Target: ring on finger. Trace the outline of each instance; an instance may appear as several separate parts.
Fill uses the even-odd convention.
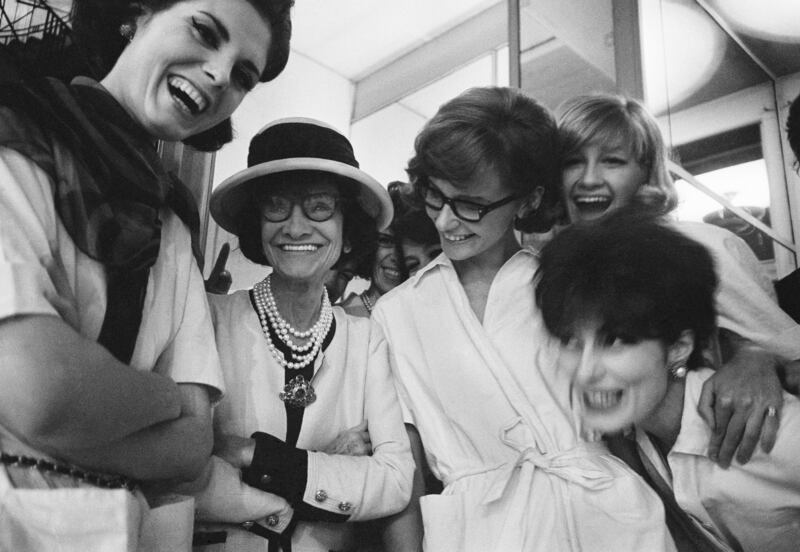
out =
[[[766,412],[766,416],[770,417],[774,417],[777,416],[777,411],[776,407],[772,406],[771,406],[767,408]]]

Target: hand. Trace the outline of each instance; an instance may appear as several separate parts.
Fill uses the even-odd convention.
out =
[[[337,454],[355,456],[372,455],[372,450],[370,437],[367,428],[367,420],[353,427],[343,431],[322,451],[328,454]]]
[[[762,451],[769,453],[774,445],[779,423],[779,416],[766,416],[767,410],[773,406],[779,415],[783,402],[781,385],[777,375],[774,356],[757,347],[743,347],[704,384],[698,406],[699,413],[712,429],[713,433],[709,445],[709,457],[723,467],[728,467],[738,446],[737,461],[742,464],[749,461],[760,438]]]
[[[242,469],[250,466],[252,462],[255,449],[255,440],[235,435],[225,434],[220,435],[215,435],[214,449],[213,454],[221,458],[238,469]]]
[[[291,517],[293,512],[290,505],[279,496],[259,490],[243,483],[240,478],[240,471],[230,464],[213,455],[207,467],[208,473],[206,486],[195,495],[196,516],[198,520],[237,523],[260,519],[272,514],[276,514],[283,518],[287,516]]]
[[[231,249],[227,242],[222,245],[216,261],[209,275],[209,278],[205,282],[205,289],[208,293],[219,294],[223,295],[227,294],[232,284],[232,278],[230,272],[224,269]]]

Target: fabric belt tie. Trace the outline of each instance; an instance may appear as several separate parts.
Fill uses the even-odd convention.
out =
[[[610,488],[614,479],[596,457],[606,450],[598,443],[582,443],[576,447],[553,454],[542,453],[536,443],[522,445],[507,436],[511,429],[523,421],[518,420],[502,430],[500,438],[503,443],[520,452],[515,462],[504,464],[496,468],[497,472],[492,483],[482,499],[482,504],[487,505],[503,498],[517,469],[528,463],[545,472],[592,491]]]

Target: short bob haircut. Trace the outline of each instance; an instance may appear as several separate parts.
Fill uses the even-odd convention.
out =
[[[72,30],[76,42],[83,52],[94,78],[101,79],[111,70],[127,44],[127,40],[120,34],[120,25],[134,21],[146,9],[157,13],[185,0],[74,0]],[[246,0],[266,19],[270,26],[272,37],[268,52],[266,66],[260,77],[260,82],[267,82],[277,77],[284,69],[288,60],[292,30],[290,12],[295,0]],[[186,144],[202,151],[215,151],[233,139],[231,120],[227,119],[214,127],[184,140]]]
[[[330,182],[336,185],[342,197],[343,229],[343,243],[350,246],[350,252],[342,251],[334,268],[355,259],[358,265],[354,273],[365,278],[371,277],[372,264],[363,266],[357,261],[375,251],[377,240],[376,221],[364,211],[356,200],[357,184],[345,177],[322,171],[299,170],[286,172],[275,173],[253,180],[248,184],[252,199],[242,212],[241,221],[237,235],[242,253],[246,258],[255,263],[270,266],[264,253],[261,235],[261,205],[276,182],[293,187],[306,183],[319,181]],[[263,185],[268,181],[270,185]]]
[[[703,353],[715,332],[716,320],[714,296],[718,280],[711,255],[704,247],[669,227],[661,220],[626,207],[596,221],[576,223],[562,230],[544,247],[536,279],[536,303],[541,310],[545,325],[552,334],[566,343],[584,322],[597,323],[603,337],[615,336],[633,344],[644,339],[658,339],[668,346],[676,341],[683,331],[692,330],[696,340],[687,366],[692,369],[703,365]]]
[[[661,132],[655,119],[642,104],[633,99],[618,95],[604,94],[590,94],[576,97],[566,101],[558,110],[559,150],[559,159],[563,162],[566,157],[592,142],[599,143],[629,145],[634,157],[647,174],[647,182],[640,187],[632,202],[654,214],[664,215],[672,211],[677,205],[677,193],[672,179],[666,167],[667,153]]]
[[[521,196],[531,195],[537,187],[543,188],[543,197],[537,212],[540,219],[535,225],[549,228],[554,211],[558,204],[556,145],[557,135],[555,121],[547,109],[517,89],[501,87],[471,88],[444,104],[422,130],[415,140],[415,154],[409,161],[407,171],[416,196],[431,177],[446,180],[456,186],[462,185],[486,169],[494,171],[507,189]]]

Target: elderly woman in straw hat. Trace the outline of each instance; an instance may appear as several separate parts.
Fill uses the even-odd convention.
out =
[[[229,494],[217,507],[204,496],[198,502],[201,517],[241,523],[230,526],[225,547],[238,550],[343,550],[355,547],[352,521],[380,518],[403,510],[410,496],[413,461],[385,355],[376,354],[367,319],[351,317],[331,304],[323,283],[330,269],[365,245],[360,233],[384,229],[392,218],[391,197],[377,181],[359,169],[348,139],[327,125],[312,119],[284,119],[266,126],[251,141],[247,169],[232,176],[215,189],[210,210],[219,225],[238,236],[243,254],[254,262],[273,267],[271,273],[251,289],[209,298],[228,393],[215,412],[217,474],[239,468],[244,482],[276,496],[273,511],[252,511],[246,520],[246,506],[231,504]]]

